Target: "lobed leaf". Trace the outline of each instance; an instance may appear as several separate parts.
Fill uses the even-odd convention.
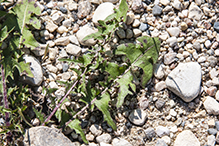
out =
[[[109,108],[108,104],[110,100],[110,96],[109,93],[106,92],[102,94],[99,100],[98,98],[94,103],[97,107],[103,114],[104,116],[104,120],[106,120],[109,125],[114,129],[112,130],[116,130],[117,128],[115,123],[111,117],[109,110]]]
[[[87,144],[88,144],[88,141],[87,141],[84,133],[80,126],[80,122],[81,123],[78,119],[75,119],[69,123],[68,126],[76,131],[76,133],[80,134],[81,137],[83,141]]]

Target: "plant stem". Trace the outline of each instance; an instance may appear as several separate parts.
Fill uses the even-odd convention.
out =
[[[47,119],[46,119],[42,125],[43,127],[47,121],[48,122],[58,109],[61,105],[62,103],[66,98],[71,91],[76,85],[79,81],[79,79],[76,81],[75,82],[65,95],[54,109]],[[86,67],[84,71],[81,75],[82,77],[85,73],[87,69]]]
[[[5,79],[5,75],[3,65],[1,65],[1,69],[2,79],[3,90],[3,94],[4,108],[8,109],[9,107],[7,97],[6,84]],[[6,127],[9,127],[10,125],[10,117],[8,112],[5,112],[5,115]],[[11,139],[11,135],[12,135],[10,131],[8,132],[7,133],[7,141],[10,141]]]

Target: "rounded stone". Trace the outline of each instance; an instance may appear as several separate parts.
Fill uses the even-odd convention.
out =
[[[201,67],[198,63],[194,62],[190,62],[186,63],[179,63],[179,65],[173,70],[171,72],[166,79],[166,82],[167,88],[177,95],[186,102],[190,102],[191,101],[198,96],[199,92],[200,92],[201,82],[201,75],[202,75],[201,71]]]
[[[153,7],[153,8],[152,12],[154,16],[158,16],[162,14],[162,8],[160,6],[156,5]]]
[[[178,134],[175,140],[174,145],[175,146],[200,146],[200,143],[194,134],[189,130],[186,130]]]
[[[128,117],[131,122],[136,125],[141,126],[144,124],[147,118],[147,116],[146,112],[140,109],[136,109],[134,110],[130,113],[129,117]]]

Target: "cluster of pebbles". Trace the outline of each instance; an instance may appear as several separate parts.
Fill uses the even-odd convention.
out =
[[[219,53],[218,45],[219,43],[219,24],[218,20],[219,8],[219,3],[213,0],[157,0],[153,1],[149,0],[128,0],[129,10],[127,16],[127,21],[116,32],[110,46],[115,46],[127,42],[133,42],[137,37],[146,36],[159,37],[161,41],[160,55],[158,61],[154,66],[154,76],[146,88],[139,91],[135,97],[129,95],[125,100],[124,105],[119,110],[115,112],[115,119],[118,130],[114,132],[111,127],[105,122],[99,123],[101,115],[97,112],[94,112],[89,119],[83,119],[82,127],[86,128],[85,134],[90,146],[135,146],[139,145],[154,146],[210,146],[219,145],[219,93],[218,89],[219,81],[219,69],[218,65]],[[69,68],[78,68],[78,66],[59,61],[62,58],[74,58],[84,54],[84,53],[97,43],[92,39],[83,42],[84,37],[96,31],[97,20],[102,20],[114,12],[113,9],[119,7],[119,0],[86,0],[42,1],[37,2],[42,11],[41,16],[42,22],[41,31],[34,32],[34,36],[41,42],[41,49],[32,51],[35,57],[31,56],[27,49],[25,60],[31,63],[33,69],[36,73],[34,78],[28,78],[24,80],[35,87],[35,92],[41,93],[43,87],[50,88],[59,88],[53,93],[58,98],[65,96],[65,86],[56,81],[74,81],[77,77],[77,73]],[[84,146],[87,144],[80,144],[82,138],[70,128],[63,132],[73,141],[72,145]],[[73,101],[65,104],[65,106],[70,106],[76,109],[82,106]],[[37,118],[32,120],[32,124],[38,126],[40,121]],[[44,54],[47,44],[49,47],[49,53],[45,58]],[[113,48],[106,46],[109,53]]]

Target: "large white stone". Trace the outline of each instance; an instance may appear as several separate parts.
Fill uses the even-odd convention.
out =
[[[168,31],[169,35],[173,37],[173,36],[178,37],[178,36],[180,32],[180,28],[176,27],[169,27],[171,28],[167,28],[167,33]]]
[[[105,2],[105,3],[100,4],[95,11],[93,17],[92,22],[93,20],[93,23],[97,25],[98,24],[98,20],[104,20],[108,15],[109,17],[109,15],[114,13],[114,9],[113,11],[114,6],[113,4],[109,2]]]
[[[188,18],[198,20],[200,20],[203,14],[202,10],[193,2],[190,4],[189,11],[189,13]]]
[[[140,109],[136,109],[132,111],[129,116],[129,119],[133,124],[141,126],[142,125],[145,123],[147,117],[147,113],[144,111]]]
[[[189,130],[186,130],[178,134],[174,143],[174,146],[200,146],[200,143],[194,134]]]
[[[81,26],[79,30],[76,34],[76,36],[81,45],[87,46],[91,46],[95,44],[97,42],[92,38],[85,41],[83,39],[87,36],[93,33],[97,32],[97,29],[92,28],[88,25],[84,25],[82,28]]]
[[[219,103],[217,102],[218,101],[213,98],[209,96],[208,96],[204,102],[204,107],[208,113],[208,114],[219,115]]]
[[[186,102],[190,102],[191,101],[198,96],[199,92],[200,92],[201,82],[201,67],[198,63],[194,62],[190,62],[188,63],[179,63],[179,65],[167,76],[166,81],[167,88],[180,97]]]

